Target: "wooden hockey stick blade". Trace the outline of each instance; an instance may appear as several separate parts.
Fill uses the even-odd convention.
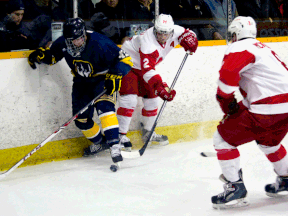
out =
[[[141,156],[139,151],[134,151],[130,152],[124,151],[121,150],[121,154],[123,158],[132,159],[133,158],[137,158]]]
[[[214,152],[201,152],[200,155],[204,157],[215,157],[218,155]]]

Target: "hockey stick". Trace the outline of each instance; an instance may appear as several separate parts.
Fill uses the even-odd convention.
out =
[[[199,154],[203,157],[217,157],[217,153],[215,152],[202,152]]]
[[[74,120],[81,114],[85,112],[88,108],[91,105],[104,94],[108,90],[104,89],[104,91],[103,91],[90,102],[82,109],[61,126],[53,133],[43,141],[30,152],[6,172],[0,174],[0,180],[4,178],[8,175],[18,167],[25,161],[33,154],[46,144],[49,141],[64,129]]]
[[[152,137],[154,131],[159,120],[166,105],[167,101],[165,100],[162,105],[160,110],[157,116],[147,139],[145,143],[142,148],[138,151],[131,152],[121,151],[122,156],[125,158],[137,158],[143,155]],[[172,90],[174,87],[179,76],[186,61],[189,54],[187,53],[186,53],[182,62],[174,79],[170,88]]]
[[[232,12],[232,0],[228,0],[227,3],[227,24],[226,39],[226,43],[228,46],[229,42],[230,40],[231,42],[231,35],[228,34],[228,28],[232,22],[233,17]]]

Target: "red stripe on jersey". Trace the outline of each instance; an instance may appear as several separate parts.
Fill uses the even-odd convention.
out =
[[[129,109],[121,107],[119,107],[117,111],[117,115],[120,115],[128,117],[132,117],[132,115],[134,111],[134,109]]]
[[[251,53],[246,50],[241,52],[229,53],[230,54],[224,56],[223,63],[223,64],[219,72],[220,74],[220,81],[230,86],[239,86],[240,77],[239,72],[246,66],[251,63],[255,63],[255,56]]]
[[[219,150],[221,149],[217,150],[216,148],[217,154],[218,161],[219,160],[231,160],[239,157],[240,155],[239,151],[237,150],[239,149],[223,149]]]
[[[252,104],[274,104],[287,103],[288,101],[288,93],[284,93],[286,94],[282,94],[269,97],[253,102]]]
[[[285,148],[281,145],[279,149],[276,152],[266,155],[269,161],[271,162],[275,162],[279,161],[285,157],[287,153]]]
[[[148,111],[143,108],[142,111],[142,116],[148,117],[155,116],[157,115],[157,111],[158,109]]]

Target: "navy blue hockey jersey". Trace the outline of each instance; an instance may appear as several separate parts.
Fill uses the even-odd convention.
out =
[[[132,65],[131,58],[113,42],[107,37],[96,32],[86,31],[87,38],[86,45],[84,51],[81,52],[80,56],[72,57],[67,51],[67,47],[64,36],[59,37],[52,45],[50,49],[52,54],[55,58],[54,63],[60,61],[64,57],[71,70],[72,74],[76,77],[87,78],[97,77],[98,75],[102,75],[108,72],[112,74],[123,75],[123,76],[127,74],[131,68]]]

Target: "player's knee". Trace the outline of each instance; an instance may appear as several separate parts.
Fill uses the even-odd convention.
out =
[[[102,128],[104,132],[111,129],[115,128],[119,128],[118,120],[116,116],[115,107],[113,103],[106,101],[102,101],[97,104],[97,110],[99,118],[101,122]]]
[[[133,94],[127,94],[129,95],[124,95],[120,97],[119,103],[119,107],[131,109],[134,109],[137,105],[137,95]]]
[[[235,149],[237,148],[233,146],[226,142],[219,133],[217,129],[213,136],[213,144],[216,151],[223,150]]]
[[[270,146],[262,145],[257,142],[258,145],[257,145],[262,152],[266,155],[268,155],[276,152],[280,149],[281,145],[281,144],[276,145],[278,146]]]
[[[98,102],[97,101],[96,107],[98,115],[99,115],[103,114],[101,113],[112,112],[110,111],[115,112],[115,104],[110,101],[104,101],[106,100]]]
[[[158,108],[159,99],[158,97],[156,98],[147,98],[143,99],[144,109],[148,111],[150,110],[154,110]]]
[[[75,120],[75,124],[78,128],[82,130],[86,130],[92,128],[94,124],[94,121],[92,119],[88,118],[80,118]]]

